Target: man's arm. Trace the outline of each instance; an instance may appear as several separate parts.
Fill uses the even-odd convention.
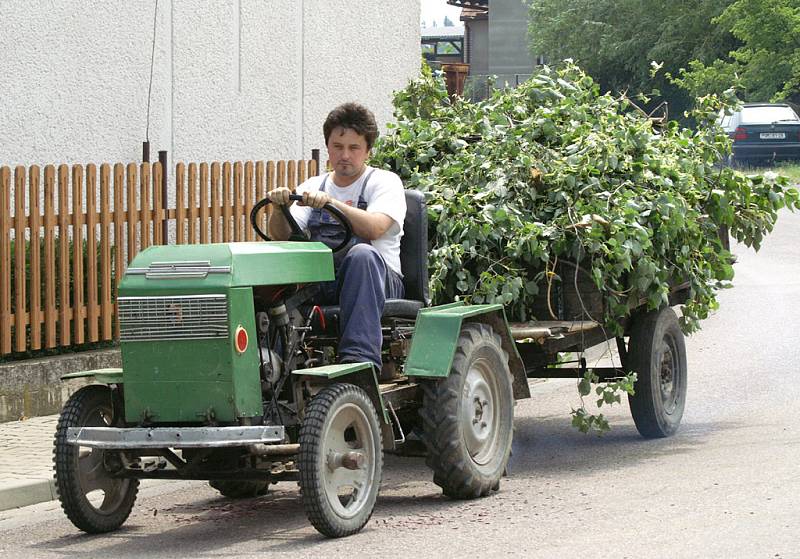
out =
[[[267,196],[272,202],[273,207],[268,222],[268,234],[271,239],[279,241],[284,241],[290,238],[292,231],[290,226],[280,207],[284,206],[289,210],[294,202],[288,197],[294,193],[290,188],[282,187],[268,192]]]
[[[279,205],[275,205],[272,210],[271,214],[268,221],[268,234],[271,239],[278,241],[283,241],[288,240],[291,234],[291,228],[282,212],[280,209]]]
[[[309,206],[313,208],[322,208],[325,204],[329,202],[343,213],[351,223],[355,235],[363,239],[370,241],[378,239],[389,229],[394,222],[393,219],[384,213],[370,212],[356,208],[332,198],[325,192],[316,191],[303,193],[303,205]]]

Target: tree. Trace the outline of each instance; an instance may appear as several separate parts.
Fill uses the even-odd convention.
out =
[[[745,101],[787,100],[800,103],[800,0],[736,0],[713,20],[717,27],[729,31],[742,44],[728,55],[709,63],[699,60],[691,61],[688,70],[681,72],[676,82],[693,94],[698,95],[719,92],[733,85],[738,85],[740,97]]]
[[[679,2],[656,0],[645,2],[638,0],[533,0],[530,9],[530,39],[532,52],[547,55],[552,60],[572,58],[597,80],[604,90],[627,91],[631,95],[657,88],[671,106],[670,115],[679,115],[692,104],[688,92],[668,80],[667,74],[676,74],[692,60],[710,63],[738,46],[736,39],[724,28],[713,24],[711,20],[722,13],[734,0],[686,0]],[[652,60],[663,64],[664,74],[653,79],[650,73]]]

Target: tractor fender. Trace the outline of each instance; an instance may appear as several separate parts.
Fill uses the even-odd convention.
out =
[[[423,309],[418,313],[408,358],[403,373],[410,378],[445,378],[449,376],[463,323],[482,323],[492,327],[501,338],[502,348],[509,356],[509,367],[513,377],[513,390],[515,399],[530,398],[530,392],[523,362],[517,350],[508,325],[503,306],[499,304],[473,305],[466,305],[462,302]]]
[[[99,384],[109,385],[114,384],[123,384],[123,368],[105,368],[103,369],[99,369],[75,372],[63,375],[59,378],[62,380],[67,380],[81,378],[88,378]]]
[[[376,372],[372,363],[368,362],[350,363],[335,364],[318,367],[313,367],[302,369],[297,369],[291,372],[299,380],[306,380],[317,386],[324,386],[336,382],[344,382],[353,384],[363,389],[371,399],[379,418],[383,425],[390,425],[389,417],[380,392]]]

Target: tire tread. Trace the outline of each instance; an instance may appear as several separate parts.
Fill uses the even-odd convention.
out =
[[[450,376],[440,381],[429,381],[422,383],[423,404],[419,411],[422,422],[422,437],[427,449],[426,465],[434,471],[433,482],[442,488],[444,494],[452,498],[467,499],[482,497],[499,488],[499,480],[476,475],[462,452],[459,430],[458,407],[460,396],[459,377],[467,373],[469,355],[474,348],[485,341],[490,340],[500,350],[504,362],[508,364],[508,354],[502,348],[500,336],[489,326],[475,323],[464,326],[454,357]],[[506,370],[510,384],[512,382],[510,372]]]
[[[55,485],[57,496],[66,515],[76,527],[87,533],[104,533],[116,530],[123,524],[130,514],[138,494],[139,480],[134,478],[130,479],[128,491],[120,507],[115,513],[107,515],[99,515],[92,510],[81,489],[77,474],[72,465],[77,447],[66,442],[67,431],[68,427],[78,427],[85,406],[92,404],[92,398],[102,399],[101,391],[109,391],[109,401],[111,393],[106,386],[90,385],[77,391],[68,399],[60,415],[56,429],[53,452]]]
[[[349,394],[363,398],[370,405],[375,423],[378,422],[377,414],[369,398],[362,389],[352,384],[338,383],[326,387],[314,396],[306,410],[299,437],[300,449],[298,457],[300,476],[300,488],[304,509],[310,522],[319,532],[328,537],[335,538],[349,536],[361,530],[371,517],[374,510],[374,502],[363,521],[359,525],[348,528],[334,522],[323,508],[322,503],[325,498],[319,471],[314,466],[322,444],[322,434],[327,414],[337,400]],[[382,468],[382,437],[380,428],[377,429],[378,443],[376,450],[376,459],[379,463],[375,483],[380,487]]]
[[[638,431],[644,438],[661,438],[671,436],[677,429],[680,418],[676,424],[666,424],[660,417],[659,405],[655,401],[653,376],[658,373],[651,371],[651,365],[653,346],[661,324],[664,332],[671,329],[675,330],[678,335],[680,347],[684,361],[681,361],[681,356],[675,356],[680,362],[681,371],[678,373],[683,375],[683,390],[686,390],[685,348],[677,317],[671,307],[665,307],[659,310],[647,312],[637,317],[634,321],[631,333],[627,367],[637,372],[638,377],[635,386],[635,394],[628,397],[631,413]],[[680,396],[685,402],[685,394]]]

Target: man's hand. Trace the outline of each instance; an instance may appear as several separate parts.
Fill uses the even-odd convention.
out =
[[[311,207],[316,209],[320,209],[327,203],[331,202],[331,198],[327,193],[318,191],[314,191],[312,192],[305,192],[303,195],[303,200],[301,205]]]
[[[291,189],[284,187],[280,187],[268,192],[267,195],[271,202],[278,205],[286,206],[290,206],[295,202],[289,199],[289,195],[293,193]]]
[[[303,199],[300,205],[307,206],[317,209],[321,209],[326,204],[332,201],[328,193],[317,191],[311,192],[304,192]],[[279,187],[267,193],[267,196],[275,205],[290,206],[295,202],[288,197],[294,192],[290,189],[285,187]]]

